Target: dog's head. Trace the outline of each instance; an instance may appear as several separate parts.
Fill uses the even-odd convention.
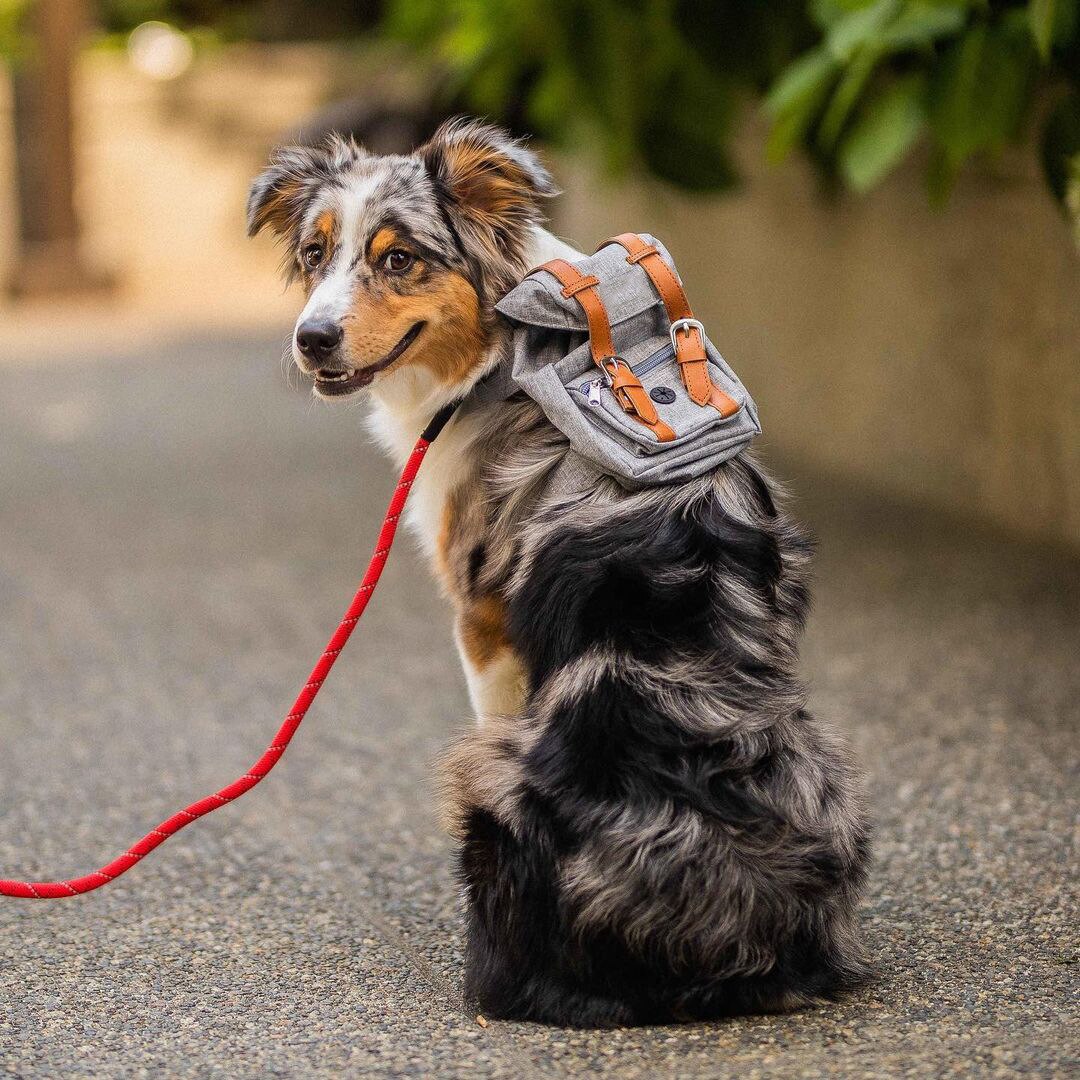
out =
[[[287,245],[286,266],[289,276],[301,279],[308,298],[293,333],[293,353],[298,367],[314,377],[316,393],[326,397],[346,395],[405,369],[423,370],[427,377],[448,388],[464,384],[484,354],[493,318],[493,304],[521,276],[530,229],[540,221],[539,200],[556,192],[537,156],[501,130],[476,121],[458,120],[445,123],[428,143],[409,156],[372,156],[351,140],[334,137],[324,146],[279,149],[252,187],[248,204],[249,234],[269,228]]]

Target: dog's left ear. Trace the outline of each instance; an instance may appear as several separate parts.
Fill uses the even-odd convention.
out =
[[[459,118],[444,123],[427,144],[418,151],[435,183],[438,194],[464,240],[472,239],[506,257],[518,259],[522,256],[529,227],[541,221],[540,199],[558,194],[552,179],[536,154],[501,129],[479,121]]]
[[[323,185],[363,151],[351,140],[334,135],[322,146],[297,146],[280,148],[273,153],[267,167],[254,181],[250,191],[247,206],[248,235],[252,236],[269,227],[277,237],[290,236],[298,226],[311,200]]]

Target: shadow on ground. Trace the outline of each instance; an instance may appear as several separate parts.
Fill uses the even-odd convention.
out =
[[[468,714],[445,613],[408,538],[397,547],[379,596],[294,747],[272,780],[238,804],[197,825],[104,893],[52,905],[0,902],[0,1069],[14,1076],[559,1076],[1064,1075],[1077,1061],[1067,1022],[1075,1016],[1075,740],[1080,698],[1080,566],[1066,558],[814,480],[798,480],[799,511],[820,533],[818,601],[805,648],[812,707],[846,731],[869,766],[880,831],[865,915],[881,978],[874,988],[842,1005],[803,1014],[682,1028],[577,1033],[509,1023],[480,1028],[459,1006],[460,942],[447,842],[435,824],[429,762]],[[363,438],[358,410],[317,407],[279,374],[275,340],[181,342],[148,355],[5,372],[0,395],[0,873],[41,878],[89,871],[179,805],[233,777],[264,745],[353,591],[392,484],[391,470]]]

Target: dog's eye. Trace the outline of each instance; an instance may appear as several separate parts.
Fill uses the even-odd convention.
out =
[[[322,261],[324,256],[323,249],[317,244],[310,244],[305,247],[302,252],[302,260],[304,264],[308,269],[313,270],[319,266]]]
[[[400,249],[394,249],[385,256],[383,263],[384,267],[388,270],[395,273],[400,273],[408,269],[414,263],[414,256],[408,252]]]

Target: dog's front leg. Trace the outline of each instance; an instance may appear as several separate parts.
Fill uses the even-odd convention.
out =
[[[455,623],[455,637],[466,676],[471,703],[479,723],[492,716],[517,716],[523,712],[526,693],[526,674],[520,659],[507,638],[505,628],[505,610],[501,600],[493,595],[471,601],[460,607]]]

